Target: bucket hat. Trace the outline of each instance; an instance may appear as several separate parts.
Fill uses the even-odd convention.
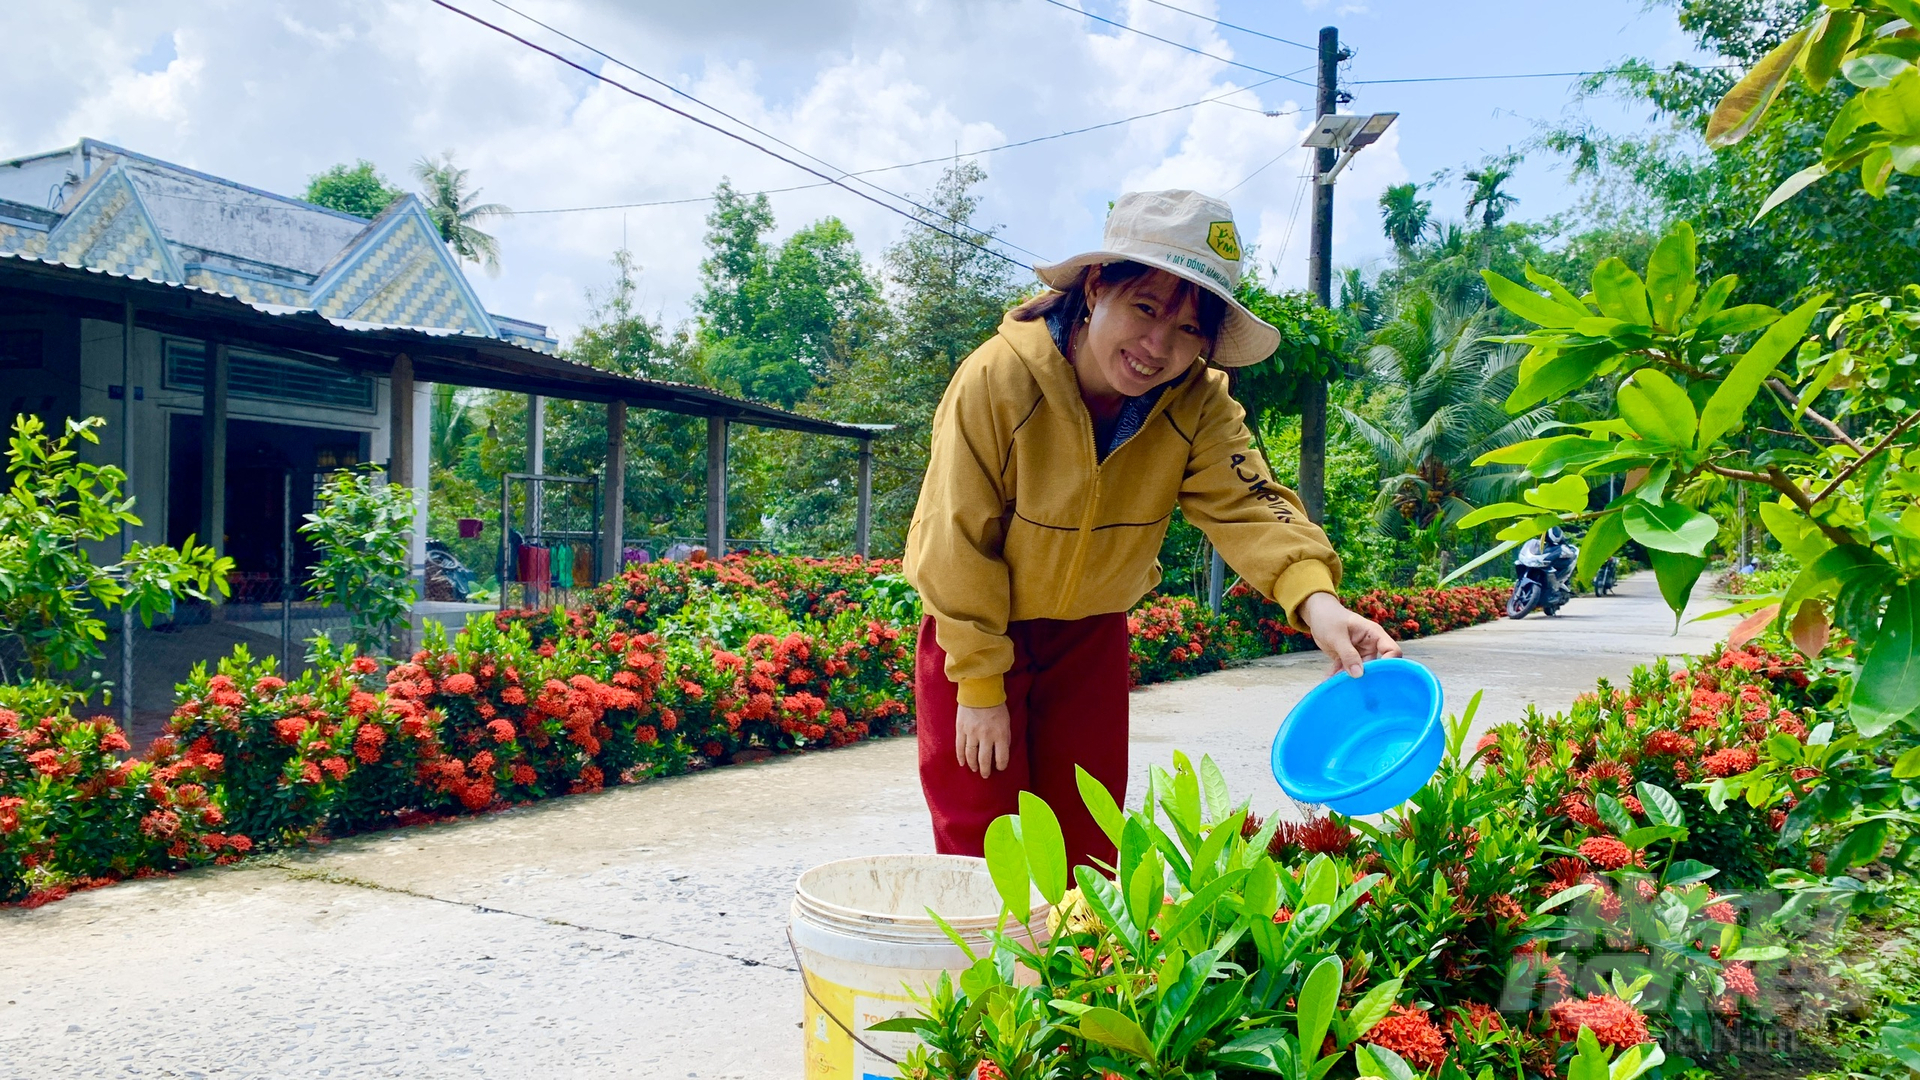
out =
[[[1053,289],[1069,289],[1085,267],[1127,260],[1165,271],[1202,287],[1226,301],[1227,311],[1209,361],[1223,367],[1242,367],[1271,357],[1281,341],[1280,331],[1251,312],[1235,298],[1242,267],[1242,250],[1228,203],[1187,189],[1122,194],[1107,218],[1101,249],[1033,268],[1041,281]]]

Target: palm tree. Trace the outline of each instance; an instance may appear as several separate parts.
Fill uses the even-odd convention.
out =
[[[1519,199],[1504,190],[1502,186],[1513,176],[1514,169],[1510,163],[1488,165],[1480,169],[1466,171],[1462,178],[1472,186],[1464,213],[1470,218],[1479,212],[1483,231],[1489,237],[1499,222]]]
[[[457,395],[457,387],[447,383],[438,383],[434,385],[430,414],[430,461],[433,465],[452,468],[463,450],[469,436],[475,429],[475,410]]]
[[[1375,519],[1389,532],[1415,531],[1437,538],[1474,507],[1508,496],[1525,476],[1524,469],[1476,468],[1471,463],[1483,453],[1532,437],[1554,414],[1545,406],[1510,417],[1502,405],[1515,383],[1520,352],[1485,340],[1497,327],[1494,308],[1473,309],[1450,305],[1422,291],[1405,300],[1394,318],[1375,332],[1364,364],[1367,377],[1386,392],[1386,409],[1376,422],[1343,407],[1341,412],[1349,430],[1373,451],[1383,475]]]
[[[455,165],[452,151],[446,151],[440,159],[423,158],[413,166],[413,173],[423,186],[423,200],[444,241],[461,257],[484,265],[489,274],[499,273],[499,246],[495,237],[476,228],[479,222],[512,212],[505,206],[497,203],[477,203],[479,188],[469,189],[469,170]]]
[[[1382,216],[1384,233],[1394,244],[1403,259],[1409,256],[1413,248],[1428,230],[1432,205],[1430,201],[1417,199],[1419,189],[1417,183],[1410,182],[1389,186],[1381,195],[1378,202]]]

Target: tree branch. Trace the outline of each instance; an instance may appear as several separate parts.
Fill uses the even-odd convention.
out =
[[[1814,522],[1830,540],[1837,544],[1855,544],[1858,540],[1845,530],[1820,521],[1812,512],[1816,501],[1803,490],[1779,466],[1768,466],[1764,472],[1736,469],[1709,462],[1703,466],[1709,471],[1727,478],[1764,485],[1784,495]]]
[[[1824,487],[1813,499],[1814,503],[1821,502],[1840,489],[1841,485],[1869,461],[1873,457],[1883,451],[1917,422],[1920,422],[1920,412],[1916,412],[1901,421],[1876,444],[1851,462]]]
[[[1863,454],[1864,450],[1860,445],[1832,420],[1819,413],[1810,407],[1802,408],[1800,400],[1790,387],[1777,377],[1771,377],[1766,384],[1783,398],[1791,408],[1813,420],[1858,454]]]

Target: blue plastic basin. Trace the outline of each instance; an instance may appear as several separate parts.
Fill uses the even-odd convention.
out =
[[[1367,662],[1360,680],[1340,672],[1313,689],[1287,714],[1273,743],[1271,763],[1276,780],[1289,796],[1301,802],[1321,804],[1346,815],[1374,814],[1390,809],[1415,794],[1435,772],[1445,748],[1442,690],[1433,675],[1420,664],[1401,658],[1383,658]]]

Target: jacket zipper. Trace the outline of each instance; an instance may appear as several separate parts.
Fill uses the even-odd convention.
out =
[[[1087,437],[1085,444],[1093,464],[1091,481],[1092,489],[1080,524],[1076,549],[1068,569],[1067,578],[1059,605],[1062,611],[1067,610],[1077,594],[1081,570],[1090,541],[1093,524],[1101,494],[1101,478],[1104,464],[1098,452],[1097,437],[1090,414],[1083,401],[1079,401],[1082,425]],[[1155,403],[1148,416],[1136,431],[1111,449],[1107,455],[1108,460],[1149,425],[1167,405],[1167,395],[1174,389],[1170,386]]]

